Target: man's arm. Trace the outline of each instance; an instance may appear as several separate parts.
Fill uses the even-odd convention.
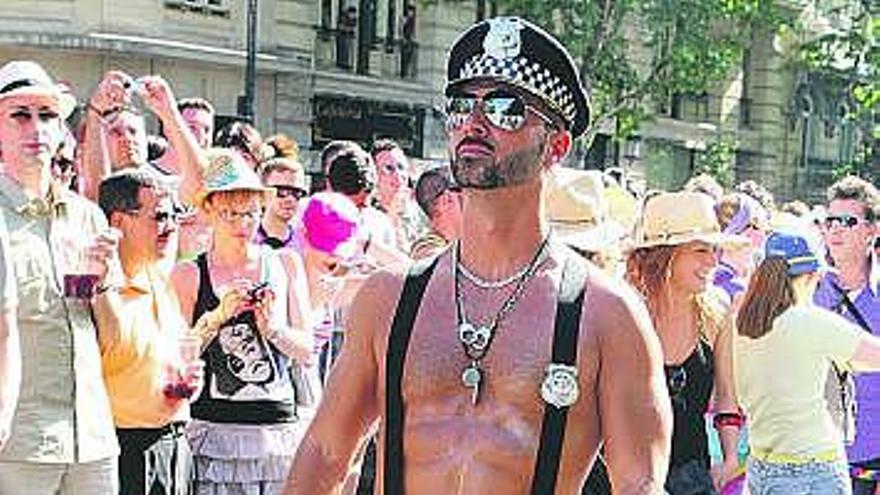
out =
[[[21,354],[15,306],[5,305],[0,312],[0,450],[9,436],[19,394],[21,378]]]
[[[379,414],[378,393],[380,358],[373,343],[386,334],[392,304],[387,301],[396,301],[401,285],[400,279],[386,272],[379,272],[368,279],[353,301],[346,328],[346,339],[341,355],[336,363],[315,418],[298,449],[287,483],[285,495],[332,494],[341,489],[353,460],[377,419]]]
[[[606,458],[614,494],[662,494],[667,471],[672,429],[672,414],[663,369],[662,350],[645,307],[632,290],[622,285],[612,286],[594,276],[587,297],[588,307],[584,313],[599,334],[600,364],[598,381],[599,407]]]
[[[130,103],[130,97],[126,88],[126,84],[131,84],[131,78],[127,74],[117,71],[109,71],[98,85],[88,103],[85,114],[85,126],[82,147],[82,182],[81,191],[82,195],[91,200],[97,202],[99,185],[104,178],[110,174],[112,169],[108,150],[105,124],[102,114],[122,107]]]

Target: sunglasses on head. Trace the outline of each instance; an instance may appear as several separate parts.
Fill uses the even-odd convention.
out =
[[[451,129],[457,128],[464,124],[478,106],[489,123],[500,129],[508,131],[514,131],[521,128],[525,123],[528,111],[532,112],[551,127],[556,127],[552,119],[525,101],[524,97],[507,89],[496,89],[480,97],[470,94],[462,93],[449,96],[446,103],[447,127]]]
[[[298,200],[302,199],[308,195],[308,192],[303,189],[294,186],[284,185],[270,185],[269,187],[274,188],[276,193],[276,197],[280,199],[291,197]]]
[[[856,216],[847,214],[841,214],[839,215],[828,215],[824,220],[824,224],[825,228],[830,229],[836,226],[845,227],[849,229],[855,228],[857,226],[862,223],[862,219]]]

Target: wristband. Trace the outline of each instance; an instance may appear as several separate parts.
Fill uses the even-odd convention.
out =
[[[740,428],[745,424],[745,416],[738,412],[721,412],[715,414],[713,418],[713,425],[717,431],[721,428],[730,426]]]

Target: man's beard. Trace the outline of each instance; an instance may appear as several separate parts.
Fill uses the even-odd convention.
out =
[[[453,156],[450,166],[455,180],[460,187],[487,190],[504,188],[519,185],[527,182],[535,176],[542,167],[542,156],[547,143],[543,143],[533,148],[526,148],[516,152],[499,161],[493,156],[484,156],[477,158],[457,158]]]

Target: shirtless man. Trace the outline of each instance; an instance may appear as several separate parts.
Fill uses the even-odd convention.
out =
[[[545,176],[566,156],[573,139],[588,126],[588,100],[569,54],[552,37],[525,20],[501,17],[476,24],[458,38],[451,50],[447,73],[449,147],[455,179],[463,189],[463,226],[460,242],[439,256],[435,265],[422,273],[429,278],[420,302],[418,291],[401,293],[414,286],[407,275],[382,271],[369,278],[353,303],[348,337],[316,417],[297,454],[288,482],[287,495],[337,493],[359,447],[375,424],[379,423],[378,494],[578,494],[602,442],[615,494],[661,494],[668,458],[671,419],[659,345],[644,307],[631,292],[578,261],[551,236],[540,203]],[[573,279],[583,299],[565,299],[581,313],[575,318],[555,318]],[[400,325],[406,319],[401,307],[415,312],[413,325]],[[577,345],[557,345],[573,334]],[[401,328],[413,330],[401,346]],[[586,283],[575,275],[579,268],[586,268]],[[556,324],[576,332],[558,332]],[[574,360],[559,355],[574,351]],[[561,445],[553,452],[554,436]]]

